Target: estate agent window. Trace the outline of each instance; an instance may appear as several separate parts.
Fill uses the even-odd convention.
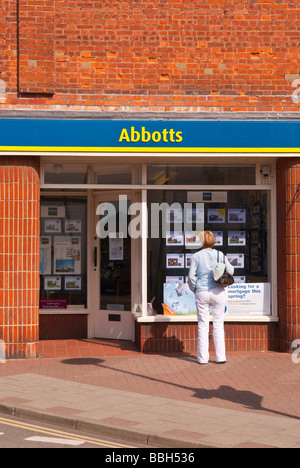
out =
[[[146,317],[152,309],[154,315],[170,315],[188,317],[196,314],[195,299],[188,289],[187,280],[191,257],[201,246],[198,239],[199,230],[211,230],[217,239],[216,248],[225,253],[235,269],[235,284],[228,289],[228,302],[225,313],[233,317],[276,316],[276,206],[272,162],[268,171],[260,171],[261,163],[236,164],[233,160],[228,164],[172,164],[160,163],[158,157],[158,163],[112,164],[101,164],[101,160],[91,160],[91,165],[86,159],[83,164],[68,162],[60,163],[48,161],[43,164],[41,188],[47,190],[47,196],[42,196],[41,205],[40,309],[55,309],[86,310],[93,291],[88,291],[87,277],[88,273],[87,258],[88,233],[94,225],[95,214],[88,204],[98,193],[107,195],[107,201],[113,191],[116,196],[126,189],[135,200],[140,200],[147,211],[143,216],[144,223],[148,219],[148,236],[147,240],[135,239],[128,243],[128,266],[127,283],[133,294],[125,308]],[[159,209],[159,234],[152,236],[153,227],[152,209],[154,204]],[[49,195],[51,190],[62,191],[60,196]],[[163,205],[173,207],[168,211],[160,210]],[[102,287],[102,301],[105,306],[105,292]],[[72,196],[67,194],[66,190],[72,190]],[[103,254],[102,263],[108,262]]]
[[[235,284],[228,289],[228,304],[225,311],[230,316],[271,315],[271,282],[272,278],[271,257],[271,190],[245,190],[243,186],[255,184],[256,180],[255,166],[240,167],[232,166],[223,167],[209,166],[199,168],[151,165],[148,171],[148,183],[168,185],[194,185],[197,179],[206,187],[219,184],[227,187],[221,190],[162,190],[148,191],[148,214],[154,203],[156,207],[171,206],[175,209],[161,210],[160,227],[166,226],[167,232],[160,232],[160,238],[151,238],[151,216],[149,216],[148,264],[148,302],[152,303],[155,315],[188,316],[196,314],[194,295],[190,292],[187,282],[191,256],[201,248],[197,229],[213,231],[217,241],[215,248],[223,252],[235,268]],[[231,189],[230,185],[240,185],[240,189]]]
[[[85,197],[42,197],[41,204],[41,226],[40,249],[40,309],[83,309],[87,308],[87,264],[86,260],[87,240],[87,202]]]

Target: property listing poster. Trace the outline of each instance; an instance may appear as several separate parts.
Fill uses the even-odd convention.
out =
[[[51,237],[48,237],[42,236],[40,242],[40,274],[43,275],[51,275],[51,257],[52,241]]]
[[[81,275],[81,237],[56,236],[54,239],[54,275]]]

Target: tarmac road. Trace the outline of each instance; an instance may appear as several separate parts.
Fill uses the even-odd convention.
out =
[[[37,423],[21,418],[8,417],[0,414],[0,448],[101,448],[114,449],[117,451],[122,450],[141,448],[145,446],[130,443],[106,437],[98,437],[92,434],[85,433],[80,431],[70,431],[58,426]]]

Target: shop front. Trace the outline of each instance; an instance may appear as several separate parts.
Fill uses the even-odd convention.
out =
[[[5,119],[0,121],[1,203],[3,225],[1,235],[1,279],[2,295],[0,337],[6,343],[9,356],[36,356],[38,340],[96,338],[135,341],[142,352],[195,351],[197,344],[197,319],[194,296],[186,284],[191,257],[200,248],[199,233],[204,230],[212,230],[217,240],[216,248],[225,253],[235,269],[235,284],[229,288],[225,316],[226,338],[229,351],[289,350],[293,340],[297,338],[298,290],[291,277],[298,267],[297,213],[300,176],[300,147],[297,136],[299,122],[235,121],[161,121]]]

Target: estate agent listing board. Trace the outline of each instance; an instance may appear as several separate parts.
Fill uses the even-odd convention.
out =
[[[68,305],[67,293],[78,292],[82,290],[82,240],[81,236],[82,230],[82,219],[68,219],[66,216],[66,206],[58,204],[49,206],[47,205],[41,206],[41,227],[42,233],[40,241],[40,266],[41,290],[43,297],[40,302],[40,309],[66,309]]]
[[[225,254],[235,270],[234,276],[235,282],[231,287],[227,288],[227,302],[224,313],[234,316],[251,315],[271,315],[271,285],[264,277],[262,282],[264,254],[266,250],[266,238],[263,219],[264,213],[264,207],[260,200],[251,199],[247,207],[239,208],[231,207],[212,207],[208,204],[203,204],[203,209],[193,213],[194,218],[198,221],[204,221],[205,230],[211,230],[216,238],[215,248],[221,251]],[[202,248],[198,231],[180,232],[169,231],[166,235],[166,276],[163,288],[163,307],[164,315],[175,316],[197,315],[195,295],[190,289],[187,283],[189,270],[193,254]],[[172,216],[174,220],[179,219],[183,214],[174,212]]]

